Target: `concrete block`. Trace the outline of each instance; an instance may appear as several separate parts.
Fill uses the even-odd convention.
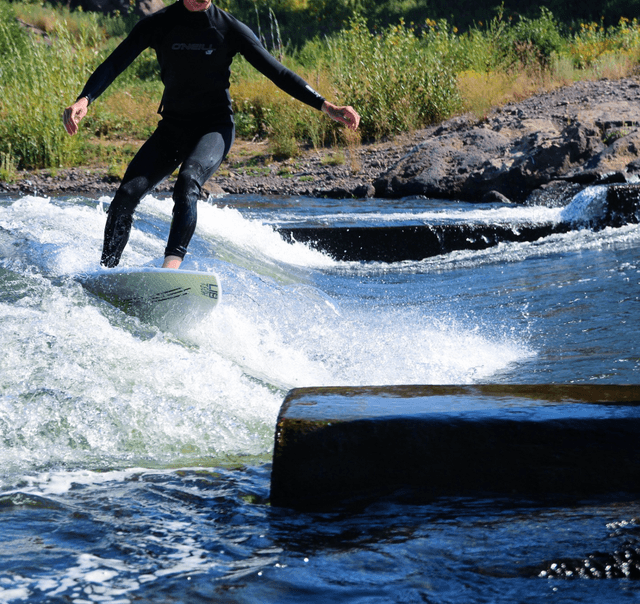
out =
[[[587,497],[605,494],[640,492],[640,385],[479,385],[475,386],[411,386],[303,388],[290,391],[281,408],[276,429],[271,482],[271,505],[308,510],[327,509],[353,501],[388,496],[400,490],[414,498],[429,499],[440,496],[468,496]]]
[[[585,222],[566,222],[531,224],[527,223],[501,224],[490,224],[467,222],[451,222],[427,224],[395,224],[380,226],[282,226],[277,229],[284,240],[306,243],[340,261],[374,261],[381,262],[418,261],[425,258],[460,250],[479,250],[488,248],[503,242],[532,242],[556,233],[564,233],[587,225],[591,228],[619,227],[626,224],[640,222],[640,187],[636,185],[617,185],[606,188],[606,198],[596,204],[595,215],[585,214]]]
[[[519,242],[534,241],[557,232],[565,232],[570,230],[570,225],[561,224],[522,225],[480,225],[476,224],[365,226],[345,227],[281,227],[277,230],[285,240],[306,243],[340,261],[363,261],[394,262],[409,260],[421,260],[425,258],[458,250],[479,250],[494,246],[501,242]]]

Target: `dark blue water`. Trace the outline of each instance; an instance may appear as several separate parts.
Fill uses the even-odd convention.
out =
[[[225,197],[200,204],[198,229],[184,268],[216,272],[222,283],[222,302],[213,314],[181,333],[169,334],[139,322],[85,292],[73,276],[98,266],[106,204],[110,199],[20,197],[0,200],[0,602],[548,602],[634,602],[640,600],[640,586],[633,578],[585,579],[575,569],[592,555],[634,550],[639,536],[639,502],[625,499],[539,503],[520,500],[445,499],[422,506],[396,500],[328,514],[304,514],[269,506],[269,466],[276,415],[288,389],[300,386],[347,385],[515,383],[640,383],[640,226],[634,225],[594,232],[581,226],[597,208],[601,191],[595,189],[565,209],[455,204],[422,199],[350,201],[281,198]],[[415,263],[340,263],[301,244],[286,244],[271,227],[281,224],[339,225],[443,223],[531,225],[558,221],[574,221],[575,230],[531,243],[503,244],[484,251],[456,252]],[[151,196],[143,201],[123,265],[159,265],[170,220],[171,201]]]

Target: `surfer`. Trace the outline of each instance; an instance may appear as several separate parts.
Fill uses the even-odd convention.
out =
[[[197,202],[203,185],[225,158],[234,140],[235,132],[229,88],[230,66],[234,55],[241,54],[259,71],[292,96],[354,130],[358,127],[360,116],[352,107],[335,105],[327,101],[301,78],[272,57],[249,28],[208,0],[179,0],[173,4],[140,20],[125,39],[89,78],[77,100],[64,110],[63,119],[66,130],[71,135],[77,134],[79,122],[87,115],[88,107],[143,50],[153,47],[158,58],[164,91],[158,112],[162,117],[156,130],[140,149],[131,162],[109,208],[105,227],[101,266],[116,267],[129,238],[134,212],[141,198],[180,167],[173,194],[174,207],[163,267],[178,268],[184,258],[197,222]]]

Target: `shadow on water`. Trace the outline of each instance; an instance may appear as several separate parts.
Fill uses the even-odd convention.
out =
[[[0,519],[5,527],[3,565],[11,579],[1,584],[38,602],[83,598],[97,602],[124,597],[139,601],[203,602],[208,601],[247,602],[352,601],[356,598],[364,601],[543,602],[552,595],[561,602],[612,601],[638,593],[634,582],[607,581],[597,584],[576,578],[607,576],[633,579],[637,572],[637,499],[618,498],[589,501],[548,501],[545,506],[520,499],[480,499],[448,498],[418,505],[401,498],[323,514],[304,514],[271,507],[267,503],[269,464],[229,470],[188,469],[172,471],[132,470],[100,473],[50,473],[32,478],[29,486],[0,498]],[[605,569],[601,575],[589,569]]]

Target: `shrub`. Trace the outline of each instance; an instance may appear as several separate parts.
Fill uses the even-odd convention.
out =
[[[617,26],[607,27],[601,22],[581,23],[578,30],[574,35],[568,51],[575,67],[581,69],[588,68],[596,64],[601,57],[608,54],[617,53],[630,54],[637,60],[640,49],[640,28],[636,19],[632,21],[622,17]]]
[[[524,66],[539,64],[545,67],[549,66],[553,54],[561,52],[565,45],[558,24],[553,15],[546,7],[540,7],[540,17],[536,19],[521,18],[516,25],[506,30],[503,42],[503,53],[513,62],[518,62]]]
[[[233,102],[237,136],[246,138],[269,137],[272,153],[283,158],[298,155],[300,142],[309,143],[316,147],[322,146],[331,138],[332,126],[328,117],[293,99],[248,65],[243,57],[235,58],[230,92]],[[314,74],[299,65],[294,65],[286,58],[287,63],[321,93],[329,95],[330,86],[326,77],[317,70]]]
[[[449,27],[443,22],[420,32],[413,27],[405,27],[403,23],[389,28],[378,34],[370,32],[362,18],[351,21],[350,28],[328,41],[328,56],[338,102],[355,106],[361,115],[362,136],[369,138],[379,138],[425,126],[451,115],[460,105],[454,65],[449,52]]]

